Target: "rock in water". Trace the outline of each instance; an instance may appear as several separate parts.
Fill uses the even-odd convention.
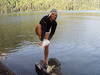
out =
[[[35,64],[35,69],[38,75],[62,75],[61,72],[61,64],[59,60],[55,58],[50,58],[48,62],[48,66],[47,64],[46,68],[44,68],[45,63],[44,65],[43,61],[41,65],[41,61],[37,64]]]

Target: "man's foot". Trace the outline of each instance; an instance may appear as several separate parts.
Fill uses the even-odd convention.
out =
[[[43,60],[44,64],[48,65],[48,60]]]
[[[48,60],[45,60],[45,62],[48,66]]]
[[[47,65],[48,66],[42,59],[40,62],[40,63],[44,69],[47,69]]]

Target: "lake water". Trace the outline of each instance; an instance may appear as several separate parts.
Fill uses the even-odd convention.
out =
[[[56,58],[61,61],[62,74],[65,75],[100,75],[100,16],[83,16],[65,15],[59,15],[57,19],[58,26],[54,36],[51,41],[51,43],[49,49],[49,58]],[[39,13],[39,15],[13,16],[1,16],[0,19],[0,53],[7,53],[7,58],[4,60],[1,61],[14,72],[17,74],[15,75],[36,75],[34,64],[43,58],[43,49],[31,43],[38,40],[34,31],[35,25],[39,23],[39,20],[46,14],[42,15],[44,14],[40,15]]]

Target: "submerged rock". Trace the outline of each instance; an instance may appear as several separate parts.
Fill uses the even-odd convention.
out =
[[[62,75],[61,70],[61,64],[59,60],[55,58],[50,58],[48,62],[48,64],[46,68],[42,67],[46,64],[42,63],[41,65],[41,61],[37,64],[35,65],[35,69],[38,75]]]

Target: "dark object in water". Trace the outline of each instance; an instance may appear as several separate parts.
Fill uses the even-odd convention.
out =
[[[35,64],[35,68],[37,75],[62,75],[61,72],[61,64],[58,59],[54,58],[50,58],[48,62],[48,65],[46,65],[42,62],[41,61],[37,64]],[[45,66],[46,66],[46,67],[45,68]]]
[[[3,64],[0,62],[0,75],[16,75],[10,70],[8,69],[10,68],[8,68]]]

